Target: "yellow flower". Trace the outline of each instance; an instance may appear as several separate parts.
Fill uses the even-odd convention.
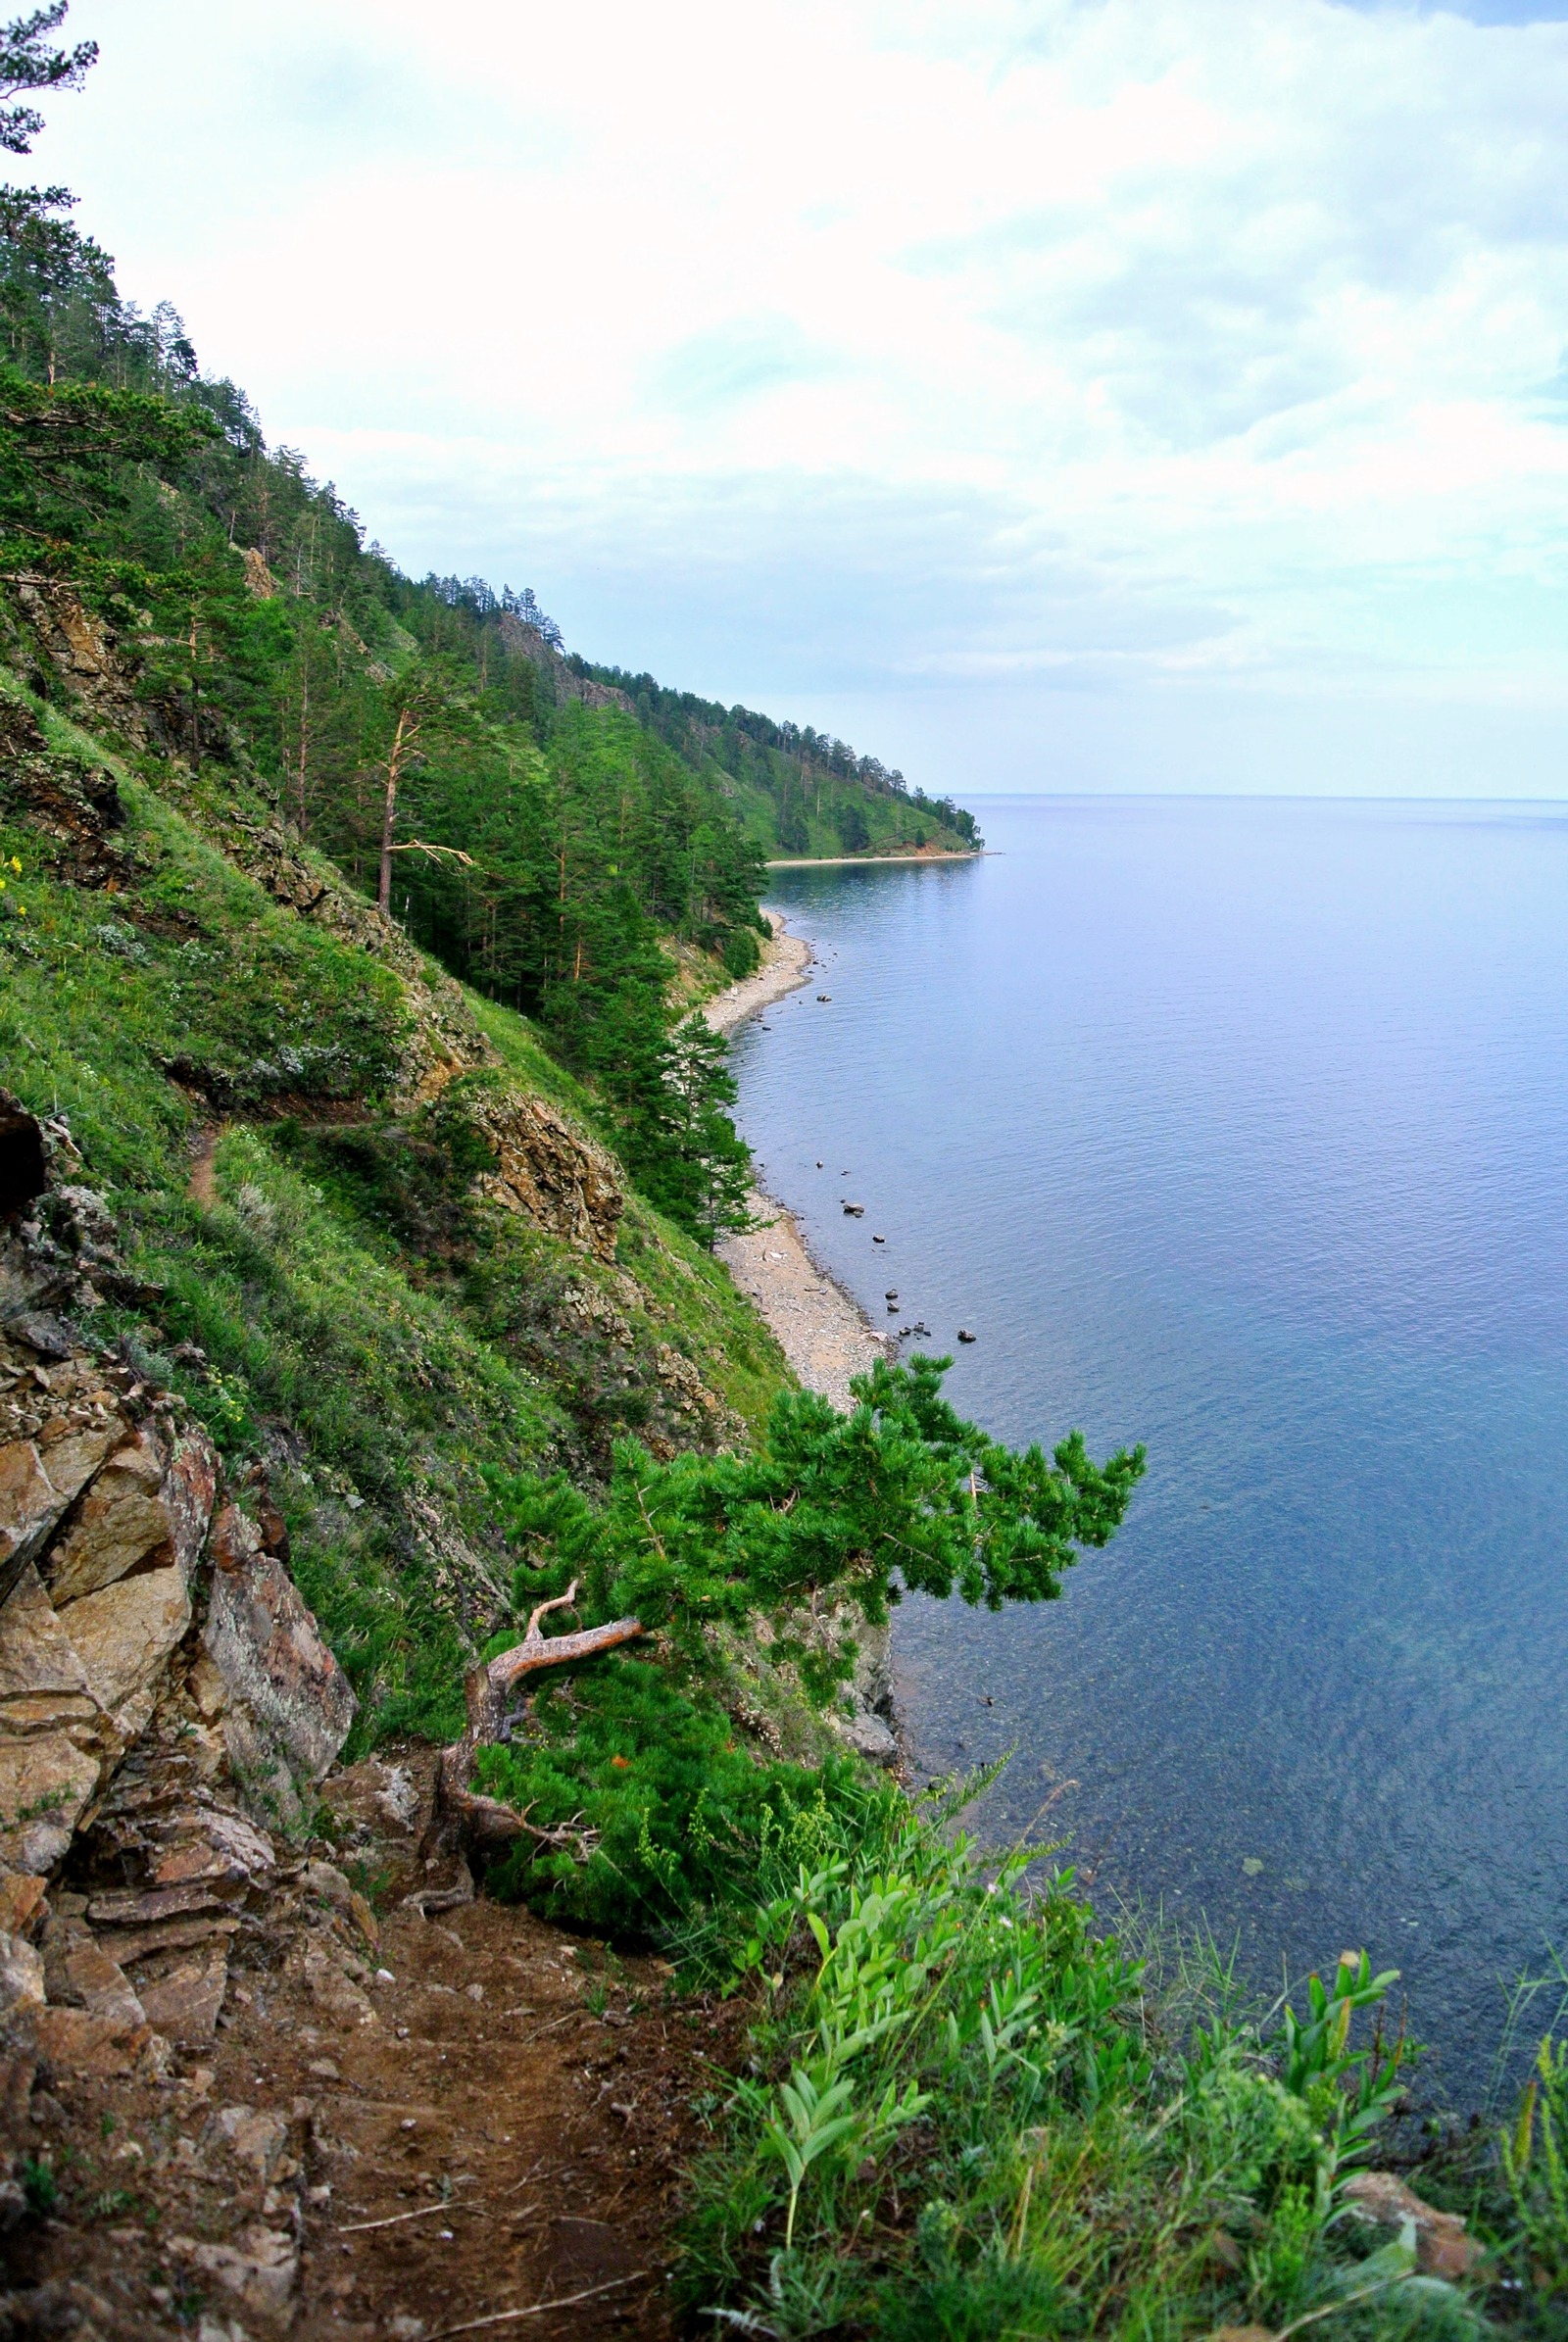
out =
[[[21,875],[24,868],[19,857],[14,854],[10,858],[10,866],[16,874]]]

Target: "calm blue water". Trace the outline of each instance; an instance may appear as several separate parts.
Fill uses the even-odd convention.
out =
[[[1568,806],[1010,799],[980,806],[993,857],[953,868],[874,867],[774,872],[769,898],[820,948],[825,969],[736,1040],[742,1126],[822,1259],[882,1320],[884,1287],[948,1348],[960,1323],[978,1332],[949,1380],[953,1399],[998,1435],[1018,1441],[1081,1426],[1096,1449],[1143,1439],[1151,1469],[1117,1543],[1077,1567],[1060,1603],[995,1616],[912,1600],[899,1613],[895,1650],[918,1765],[933,1774],[1017,1750],[981,1818],[990,1836],[1020,1827],[1054,1792],[1050,1821],[1095,1885],[1239,1933],[1249,1968],[1264,1983],[1361,1944],[1405,1975],[1413,2029],[1435,2047],[1434,2083],[1473,2099],[1501,2026],[1502,1980],[1568,1937]]]

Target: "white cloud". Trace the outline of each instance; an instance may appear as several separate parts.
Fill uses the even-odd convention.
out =
[[[61,102],[39,166],[75,183],[135,294],[176,298],[204,355],[251,388],[271,430],[330,473],[403,561],[531,580],[581,647],[705,688],[816,713],[825,702],[876,710],[907,769],[953,781],[956,717],[922,731],[938,685],[1005,778],[1036,779],[1021,704],[1049,738],[1066,689],[1102,711],[1107,779],[1129,738],[1167,737],[1178,773],[1263,769],[1328,697],[1366,706],[1367,785],[1389,785],[1398,711],[1461,704],[1477,713],[1476,787],[1559,788],[1568,460],[1568,23],[1481,26],[1454,10],[1356,9],[1322,0],[674,0],[661,11],[597,0],[552,14],[470,0],[438,29],[415,0],[278,0],[262,17],[227,0],[76,0],[72,30],[100,37],[105,59],[85,99]],[[1094,781],[1094,725],[1073,714],[1080,779]],[[1357,772],[1336,730],[1335,774]]]

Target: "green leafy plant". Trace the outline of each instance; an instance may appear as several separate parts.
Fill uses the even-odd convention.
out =
[[[60,2199],[60,2189],[57,2177],[49,2162],[41,2158],[29,2157],[24,2159],[20,2167],[19,2177],[28,2206],[38,2216],[48,2216],[55,2211]]]
[[[1524,2088],[1517,2120],[1499,2141],[1501,2165],[1514,2211],[1518,2240],[1533,2288],[1549,2298],[1568,2293],[1568,2042],[1556,2042],[1549,2033],[1540,2045],[1534,2074]]]
[[[1406,2093],[1401,2074],[1409,2052],[1402,2029],[1391,2044],[1384,2041],[1380,2025],[1370,2045],[1350,2047],[1351,2023],[1357,2012],[1381,2008],[1399,1972],[1389,1970],[1374,1976],[1367,1953],[1343,1953],[1330,1986],[1314,1974],[1307,1980],[1307,2013],[1301,2018],[1287,2004],[1281,2015],[1282,2077],[1285,2088],[1303,2101],[1323,2130],[1330,2150],[1326,2180],[1366,2156],[1370,2134]]]

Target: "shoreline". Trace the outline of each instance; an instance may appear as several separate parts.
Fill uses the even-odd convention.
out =
[[[767,869],[856,866],[866,864],[894,864],[919,866],[944,866],[965,860],[984,857],[995,850],[982,848],[966,851],[923,852],[916,850],[906,854],[848,854],[837,856],[769,857],[763,865]]]
[[[739,1291],[754,1302],[802,1386],[846,1412],[853,1403],[849,1384],[880,1358],[897,1357],[896,1346],[875,1329],[866,1311],[812,1256],[791,1210],[764,1191],[754,1187],[749,1201],[754,1227],[721,1239],[713,1249]],[[835,1729],[849,1748],[907,1781],[901,1726],[894,1699],[889,1627],[869,1628],[858,1615],[851,1620],[858,1649],[847,1711],[833,1718]],[[807,981],[816,956],[808,940],[790,935],[780,914],[768,913],[774,936],[761,970],[707,1002],[704,1013],[714,1032],[727,1033]]]
[[[814,1260],[789,1208],[759,1187],[750,1197],[757,1227],[721,1239],[714,1249],[739,1289],[756,1303],[803,1386],[825,1396],[843,1410],[851,1404],[849,1382],[892,1350],[859,1303]],[[815,961],[814,949],[807,939],[790,933],[781,915],[768,913],[774,934],[760,969],[706,1002],[703,1012],[713,1031],[726,1034],[807,982]]]

